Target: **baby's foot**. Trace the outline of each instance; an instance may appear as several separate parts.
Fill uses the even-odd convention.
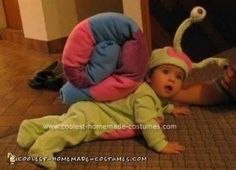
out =
[[[53,155],[48,153],[46,152],[48,151],[41,151],[31,147],[28,153],[28,154],[34,161],[34,163],[40,166],[42,166],[46,168],[48,170],[55,170],[57,166],[56,163],[57,162],[53,160]]]
[[[20,146],[24,148],[28,148],[34,143],[36,139],[33,136],[33,134],[36,132],[32,132],[32,129],[30,125],[30,121],[29,120],[25,120],[21,123],[18,133],[17,138],[17,142],[19,145]]]

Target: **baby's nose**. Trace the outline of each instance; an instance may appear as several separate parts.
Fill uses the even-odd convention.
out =
[[[174,74],[173,76],[172,73],[169,77],[169,81],[174,82],[175,82],[176,78]]]

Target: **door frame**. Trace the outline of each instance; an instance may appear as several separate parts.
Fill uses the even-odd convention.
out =
[[[149,52],[153,51],[152,50],[152,43],[151,28],[150,15],[149,4],[149,0],[140,0],[141,10],[142,19],[143,31],[146,35],[148,45],[149,49]]]
[[[15,1],[11,0],[10,1],[8,0],[1,0],[3,5],[4,12],[5,14],[7,27],[10,28],[20,30],[22,30],[22,22],[20,13],[18,0],[13,0]]]

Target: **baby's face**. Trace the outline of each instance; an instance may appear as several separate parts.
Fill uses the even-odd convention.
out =
[[[152,74],[149,78],[149,83],[152,88],[156,93],[159,97],[163,98],[168,99],[174,96],[181,88],[183,83],[184,77],[184,71],[178,67],[173,65],[162,65],[154,69]]]

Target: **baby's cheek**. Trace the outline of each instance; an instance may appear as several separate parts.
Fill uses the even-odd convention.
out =
[[[178,93],[182,88],[183,84],[181,83],[179,83],[176,88],[175,91],[175,93]]]

